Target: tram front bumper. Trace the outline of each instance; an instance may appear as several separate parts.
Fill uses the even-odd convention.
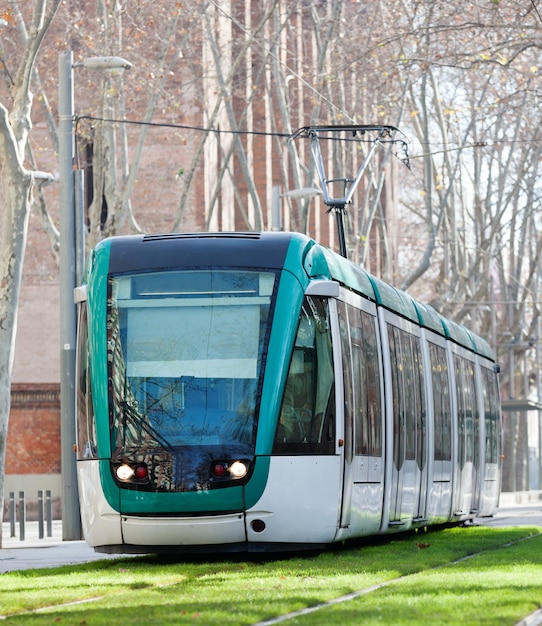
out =
[[[234,514],[220,515],[205,517],[149,517],[121,516],[121,531],[124,544],[152,546],[216,546],[226,544],[234,544],[246,541],[246,534],[244,516],[243,512]]]

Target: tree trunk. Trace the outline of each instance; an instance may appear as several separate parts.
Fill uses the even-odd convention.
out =
[[[44,37],[57,10],[60,0],[55,0],[49,7],[46,0],[35,0],[30,27],[27,32],[16,0],[11,3],[13,14],[17,16],[19,29],[24,45],[21,61],[13,82],[12,90],[13,102],[11,112],[0,103],[0,163],[2,174],[3,208],[0,248],[0,516],[3,511],[5,466],[9,415],[11,378],[17,323],[17,317],[23,264],[31,202],[32,173],[25,169],[24,162],[31,125],[32,95],[30,91],[30,81],[33,74],[35,60]],[[0,524],[0,549],[2,546],[2,533]]]
[[[30,189],[32,181],[31,175],[24,170],[17,153],[15,142],[8,142],[7,137],[13,137],[6,109],[0,105],[0,161],[2,165],[2,184],[4,208],[0,244],[0,512],[3,512],[5,461],[10,404],[10,396],[11,376],[14,353],[19,296],[30,205]],[[0,525],[0,549],[2,546],[2,534]]]

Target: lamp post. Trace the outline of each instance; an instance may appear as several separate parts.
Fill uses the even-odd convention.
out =
[[[83,228],[76,236],[74,165],[74,116],[73,71],[75,67],[85,67],[91,69],[130,69],[131,63],[119,57],[93,57],[74,64],[72,50],[61,53],[59,60],[59,176],[60,190],[59,194],[60,210],[60,344],[61,432],[62,518],[63,540],[81,540],[81,534],[76,469],[76,458],[74,453],[75,437],[75,415],[76,411],[75,394],[76,307],[73,294],[76,283],[77,254],[84,256]]]
[[[322,191],[318,188],[312,187],[308,187],[290,190],[282,194],[280,186],[272,186],[271,213],[271,229],[274,231],[283,231],[281,204],[281,197],[290,198],[298,200],[309,199],[318,195],[322,195]]]

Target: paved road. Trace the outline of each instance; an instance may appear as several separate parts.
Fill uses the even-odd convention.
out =
[[[66,565],[84,563],[101,559],[110,558],[114,555],[98,554],[83,541],[72,541],[66,542],[62,541],[62,529],[60,521],[53,521],[52,536],[39,539],[38,522],[27,522],[25,529],[25,540],[21,542],[18,536],[20,528],[16,528],[17,537],[10,537],[10,527],[8,523],[3,523],[3,547],[0,551],[0,573],[35,568],[45,568]]]
[[[538,526],[542,527],[542,502],[538,503],[517,504],[501,507],[494,517],[490,518],[482,518],[475,520],[476,523],[494,527],[517,526]]]
[[[60,521],[53,521],[52,536],[38,539],[38,522],[28,522],[25,531],[25,541],[20,541],[18,537],[10,537],[10,528],[8,523],[3,523],[3,549],[0,549],[0,573],[35,568],[43,568],[81,563],[110,558],[118,558],[119,555],[108,555],[97,553],[83,541],[62,542],[62,530]],[[501,501],[501,507],[495,516],[491,518],[480,518],[475,520],[476,524],[498,527],[522,525],[542,526],[542,500],[538,499],[527,503],[520,498],[503,497]]]

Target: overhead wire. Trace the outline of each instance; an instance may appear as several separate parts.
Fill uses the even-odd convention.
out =
[[[289,133],[284,133],[260,131],[236,130],[226,130],[218,128],[207,127],[167,122],[150,122],[137,120],[110,118],[86,115],[76,116],[75,120],[76,128],[79,121],[86,120],[111,123],[170,128],[174,128],[199,132],[204,132],[218,134],[248,135],[273,136],[287,138],[291,136]]]
[[[219,134],[266,136],[288,139],[292,139],[294,134],[279,132],[250,130],[233,130],[167,122],[149,122],[137,120],[110,118],[88,115],[81,115],[74,118],[76,132],[79,122],[87,120],[98,122],[168,128],[173,128],[192,131]],[[390,140],[381,140],[381,144],[393,143],[402,145],[405,153],[403,158],[394,153],[396,157],[405,162],[430,156],[455,152],[466,149],[489,148],[496,145],[511,145],[541,142],[540,138],[522,139],[498,139],[491,141],[486,140],[449,146],[441,150],[436,149],[423,151],[417,154],[408,154],[408,140],[394,138]],[[354,140],[363,143],[371,143],[372,139],[363,139],[359,137]],[[352,141],[352,138],[331,138],[338,141]],[[321,139],[332,139],[326,136]]]
[[[534,1],[535,0],[531,0],[531,3],[540,21],[542,22],[542,17]]]
[[[248,130],[238,130],[224,129],[166,122],[152,122],[136,120],[109,118],[87,115],[75,116],[75,126],[76,132],[80,121],[86,120],[99,122],[156,127],[171,128],[217,134],[247,135],[260,136],[269,136],[282,138],[290,140],[296,137],[297,133],[286,133],[266,131]],[[390,138],[392,139],[380,139],[379,143],[383,145],[388,144],[398,144],[402,146],[403,152],[402,157],[395,153],[392,154],[410,169],[410,157],[408,151],[408,142],[404,139]],[[348,137],[334,137],[324,136],[320,138],[329,140],[365,143],[373,143],[373,139],[364,139],[359,136],[354,138]]]
[[[148,122],[133,120],[104,118],[86,115],[75,117],[76,128],[80,120],[87,120],[114,123],[179,129],[216,134],[267,136],[292,139],[295,134],[277,132],[240,130],[228,130],[183,124],[162,122]],[[354,122],[352,117],[320,91],[300,75],[268,47],[260,41],[240,22],[233,16],[223,9],[216,0],[209,0],[210,4],[248,37],[250,37],[252,42],[286,69],[288,73],[299,81],[319,98],[347,119]],[[435,155],[456,152],[463,149],[487,147],[498,144],[509,143],[525,143],[530,140],[503,140],[476,142],[454,146],[449,146],[442,150],[433,150],[425,151],[419,154],[410,155],[408,149],[408,141],[401,139],[393,138],[389,140],[380,140],[381,144],[389,143],[402,145],[404,157],[394,152],[392,154],[410,168],[410,161]],[[531,0],[532,5],[538,17],[542,20],[535,2]],[[348,138],[335,137],[332,139],[345,142]],[[356,139],[361,143],[371,143],[372,140]],[[539,141],[535,139],[531,141]]]

